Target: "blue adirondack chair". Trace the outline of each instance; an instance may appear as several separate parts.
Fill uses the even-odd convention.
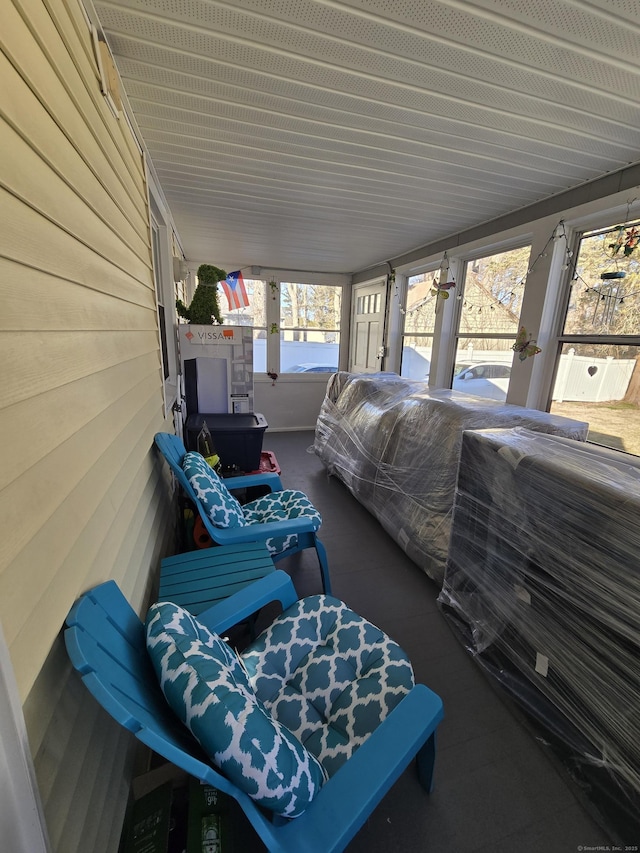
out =
[[[259,486],[269,488],[269,496],[251,502],[242,508],[244,518],[241,525],[221,527],[211,519],[215,517],[215,507],[203,502],[203,490],[196,491],[192,482],[185,472],[183,465],[187,456],[192,459],[200,454],[187,453],[185,446],[178,436],[167,433],[157,433],[154,438],[155,444],[170,467],[187,497],[193,502],[213,543],[220,545],[261,541],[265,543],[275,561],[308,548],[314,548],[320,565],[323,592],[331,593],[331,586],[326,551],[316,532],[321,523],[320,515],[302,492],[284,489],[279,476],[274,473],[250,474],[233,478],[233,490]],[[219,496],[222,491],[222,504],[230,494],[227,486],[210,468],[208,476],[216,481]],[[301,502],[308,504],[309,513],[293,516],[294,512],[298,514]]]
[[[114,582],[109,580],[83,595],[68,614],[65,641],[71,661],[89,690],[107,712],[151,749],[191,775],[235,798],[269,851],[276,853],[338,853],[344,849],[410,762],[417,757],[418,776],[426,791],[432,790],[436,729],[443,715],[441,699],[424,685],[413,685],[413,673],[401,650],[385,635],[331,596],[312,596],[299,601],[287,573],[277,571],[219,603],[198,617],[200,631],[224,632],[270,602],[279,601],[284,613],[241,655],[255,675],[256,696],[268,706],[268,698],[260,693],[260,681],[271,682],[274,670],[269,663],[269,637],[277,645],[276,656],[281,660],[282,643],[288,631],[294,648],[302,635],[295,636],[301,608],[310,611],[307,624],[328,623],[323,611],[339,612],[344,624],[346,641],[353,649],[334,649],[340,660],[329,667],[333,674],[350,659],[366,662],[358,682],[354,674],[354,704],[359,706],[352,719],[359,720],[377,697],[367,695],[374,678],[370,670],[371,638],[377,631],[378,645],[383,644],[382,665],[410,672],[410,683],[399,697],[397,683],[386,669],[378,681],[387,691],[384,701],[391,710],[374,721],[374,728],[337,770],[332,771],[299,816],[292,819],[272,815],[209,761],[203,748],[167,703],[145,642],[145,627]],[[148,622],[147,634],[164,608],[178,605],[159,603],[149,610],[157,615]],[[317,654],[326,660],[327,646],[324,641],[298,665]],[[343,696],[350,691],[340,688],[336,704],[344,711]],[[246,734],[233,732],[240,744],[253,740]],[[160,648],[163,668],[169,658],[164,648]],[[294,689],[287,684],[281,694],[288,698]],[[228,714],[218,729],[229,731]],[[180,683],[169,670],[170,685]],[[176,620],[171,612],[167,622],[175,627]],[[195,644],[187,641],[190,655]],[[317,706],[318,694],[313,692],[313,700]]]

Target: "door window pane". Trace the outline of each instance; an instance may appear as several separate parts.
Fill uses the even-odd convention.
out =
[[[379,293],[378,293],[359,296],[356,303],[356,311],[358,315],[374,314],[378,313],[380,309],[381,298]]]

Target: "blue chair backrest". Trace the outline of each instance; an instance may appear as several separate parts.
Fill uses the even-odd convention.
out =
[[[208,531],[212,534],[211,528],[206,512],[189,480],[185,474],[182,466],[184,457],[187,451],[182,441],[177,435],[166,433],[157,433],[154,438],[155,443],[170,467],[188,498],[193,502],[202,517]]]
[[[155,443],[172,470],[185,493],[197,509],[209,534],[213,540],[217,541],[218,532],[209,520],[207,512],[186,475],[182,466],[184,457],[187,451],[181,439],[176,434],[158,433],[154,437]]]
[[[161,432],[154,436],[155,443],[180,483],[188,492],[192,492],[190,484],[184,473],[182,466],[183,460],[186,453],[186,449],[182,441],[177,435]]]
[[[113,718],[156,752],[191,774],[235,796],[238,792],[229,781],[212,768],[197,742],[172,711],[163,695],[146,649],[144,625],[112,579],[94,588],[79,599],[69,613],[64,637],[69,657],[89,690]]]

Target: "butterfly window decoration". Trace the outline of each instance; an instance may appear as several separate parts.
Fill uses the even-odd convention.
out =
[[[455,281],[450,281],[443,283],[439,283],[435,278],[432,284],[431,294],[436,296],[442,299],[448,299],[450,295],[449,290],[455,287]]]
[[[536,340],[530,338],[524,326],[521,326],[517,335],[516,340],[512,348],[516,352],[517,352],[521,361],[527,360],[526,358],[534,356],[542,351],[541,348],[536,345]]]

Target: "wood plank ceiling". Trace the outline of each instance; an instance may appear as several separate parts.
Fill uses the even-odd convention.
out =
[[[126,94],[175,220],[189,260],[235,269],[250,266],[342,272],[353,272],[617,170],[640,159],[640,2],[634,0],[225,0],[93,0],[122,79]]]

